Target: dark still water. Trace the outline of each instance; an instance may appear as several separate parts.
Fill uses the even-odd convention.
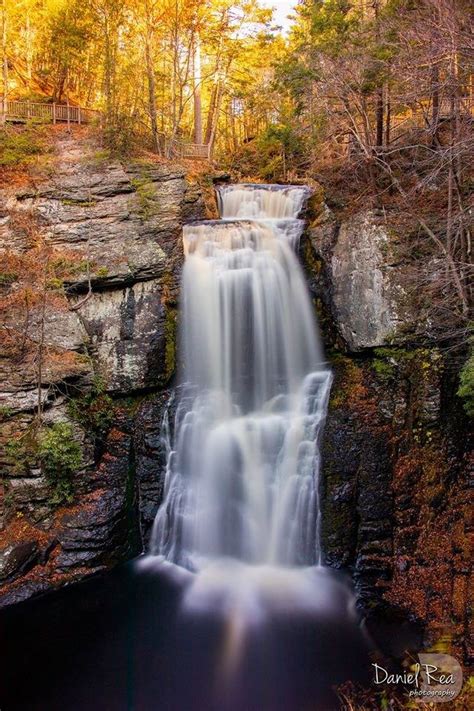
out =
[[[367,684],[370,680],[369,645],[354,614],[351,595],[341,577],[325,569],[310,569],[283,577],[280,573],[256,568],[245,576],[245,587],[239,586],[240,574],[232,568],[195,576],[169,565],[147,564],[133,563],[105,575],[5,610],[0,614],[1,658],[0,710],[5,711],[171,711],[324,711],[340,708],[333,687],[349,679]]]

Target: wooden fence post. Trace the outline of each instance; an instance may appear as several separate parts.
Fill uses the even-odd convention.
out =
[[[54,102],[52,106],[53,124],[56,124],[56,103]]]
[[[81,122],[81,108],[79,105],[78,110],[78,123],[80,126]]]

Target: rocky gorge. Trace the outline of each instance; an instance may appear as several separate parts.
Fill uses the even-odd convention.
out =
[[[161,498],[166,454],[161,434],[163,414],[172,394],[175,369],[182,225],[213,213],[208,187],[225,176],[211,173],[192,180],[186,168],[168,163],[112,161],[98,154],[85,137],[58,132],[50,175],[2,190],[0,238],[20,252],[29,248],[25,217],[39,225],[55,247],[73,252],[91,267],[64,283],[69,309],[49,308],[41,320],[34,308],[29,316],[29,335],[34,341],[40,331],[50,352],[69,356],[47,362],[40,389],[29,365],[2,358],[2,442],[6,446],[1,458],[3,489],[0,538],[0,604],[7,605],[110,568],[142,552]],[[445,638],[448,621],[451,632],[447,644],[468,656],[469,524],[467,516],[468,422],[456,395],[460,356],[440,347],[432,337],[421,294],[412,294],[410,273],[414,266],[399,253],[399,236],[386,215],[366,210],[342,219],[329,210],[317,187],[307,209],[308,227],[299,249],[335,376],[323,444],[323,545],[327,565],[352,571],[360,603],[368,619],[386,614],[398,624],[416,620],[430,644]],[[16,433],[29,431],[40,396],[46,425],[67,421],[82,452],[81,466],[74,472],[72,502],[55,503],[50,483],[36,460],[13,455],[8,443]]]

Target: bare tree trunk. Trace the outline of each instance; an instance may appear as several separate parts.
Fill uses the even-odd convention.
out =
[[[209,144],[211,139],[213,123],[214,123],[214,116],[216,104],[217,92],[217,81],[214,83],[212,88],[209,106],[206,124],[205,138],[204,140],[206,144]]]
[[[379,151],[383,149],[384,125],[384,94],[383,85],[380,85],[376,91],[376,150]],[[377,44],[380,40],[380,23],[379,19],[380,0],[374,0],[373,4],[375,17],[375,33]]]
[[[230,114],[231,132],[233,149],[236,150],[238,146],[238,142],[235,121],[235,116],[233,104],[231,99],[231,101],[229,106]]]
[[[207,117],[205,135],[204,141],[206,145],[210,145],[212,139],[216,117],[216,110],[219,92],[220,91],[221,71],[223,40],[223,34],[222,32],[220,39],[219,47],[216,56],[214,72],[214,80],[212,89]],[[227,21],[227,10],[224,10],[221,15],[221,21],[224,27]],[[227,69],[227,72],[229,70],[230,62]]]
[[[440,109],[439,80],[439,66],[436,62],[432,67],[431,72],[431,84],[432,106],[431,132],[432,134],[432,144],[435,145],[438,143],[438,132]]]
[[[187,48],[186,61],[182,73],[180,72],[179,53],[175,54],[174,63],[174,74],[176,78],[173,84],[173,127],[169,143],[168,158],[173,147],[173,144],[178,136],[183,116],[186,103],[184,97],[184,93],[190,79],[194,41],[194,30],[189,39],[189,44]],[[176,26],[175,38],[176,42],[176,48],[178,48],[179,38],[178,26]],[[177,85],[178,91],[175,90]]]
[[[203,144],[203,139],[202,105],[201,90],[201,53],[200,38],[197,31],[195,39],[193,57],[193,77],[194,99],[194,142],[197,144]]]
[[[219,76],[219,68],[216,66],[217,78],[213,92],[215,89],[215,95],[212,104],[212,111],[210,110],[208,117],[208,125],[206,131],[206,142],[209,146],[209,157],[211,158],[213,154],[217,132],[221,107],[228,75],[229,75],[233,60],[230,56],[221,74]]]
[[[211,159],[214,151],[214,149],[217,131],[217,127],[219,118],[220,111],[223,95],[223,84],[219,82],[217,90],[216,103],[214,115],[214,119],[208,144],[209,146],[209,156]]]
[[[60,72],[57,85],[54,90],[53,99],[56,103],[62,103],[62,98],[64,93],[64,89],[67,76],[67,67],[62,65]]]
[[[26,71],[28,79],[31,80],[32,78],[33,48],[33,39],[31,31],[30,10],[29,12],[29,8],[26,12],[25,25],[26,49]]]
[[[207,113],[206,130],[204,137],[204,143],[208,144],[211,139],[212,129],[213,124],[214,126],[214,114],[216,109],[217,89],[218,83],[216,80],[212,86],[211,94],[211,98],[209,100],[209,108]]]
[[[163,74],[161,84],[161,99],[160,104],[161,102],[160,115],[160,125],[162,133],[164,134],[166,129],[165,120],[165,107],[166,85],[166,70],[165,72],[166,65],[165,58],[163,61]]]
[[[7,15],[6,0],[1,0],[2,16],[2,71],[3,85],[2,108],[0,123],[3,125],[6,123],[8,94],[8,69],[7,46]]]
[[[111,148],[115,147],[116,138],[114,129],[117,121],[117,83],[116,79],[117,63],[118,39],[119,29],[121,22],[121,15],[122,9],[119,3],[111,2],[103,2],[102,9],[102,14],[104,41],[104,83],[105,105],[105,116],[106,138],[107,142]]]
[[[158,129],[157,109],[156,104],[156,86],[155,77],[151,53],[151,27],[146,28],[145,48],[146,70],[148,87],[149,109],[153,144],[154,148],[159,155],[160,153],[160,149]],[[149,21],[147,16],[147,26]]]
[[[173,29],[171,43],[172,41],[173,59],[173,69],[171,77],[172,85],[171,83],[172,106],[172,121],[171,134],[173,138],[177,130],[177,87],[179,78],[178,74],[179,70],[179,51],[178,42],[179,38],[178,21],[178,3],[175,2],[174,24]]]
[[[105,12],[104,23],[105,54],[104,69],[104,89],[106,105],[106,110],[105,115],[107,128],[110,128],[113,118],[112,78],[112,62],[111,37],[110,20]]]
[[[383,147],[384,123],[384,108],[383,91],[383,87],[377,88],[376,99],[376,148],[379,152]]]
[[[452,243],[453,221],[453,191],[454,175],[452,159],[452,147],[450,150],[450,160],[448,182],[448,199],[446,223],[446,250],[451,256],[452,252]]]
[[[385,146],[388,147],[390,143],[391,133],[391,107],[390,90],[388,86],[386,88],[386,107],[385,130]]]

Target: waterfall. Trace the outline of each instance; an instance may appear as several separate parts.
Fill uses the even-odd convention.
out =
[[[223,557],[255,566],[309,566],[320,562],[318,480],[320,459],[318,442],[327,407],[331,377],[325,366],[310,300],[296,253],[304,223],[298,218],[307,196],[307,188],[293,186],[232,185],[218,189],[220,220],[197,222],[185,226],[183,236],[185,259],[182,282],[182,318],[180,347],[184,364],[176,396],[173,437],[170,441],[163,500],[156,517],[151,540],[151,553],[194,572]]]

